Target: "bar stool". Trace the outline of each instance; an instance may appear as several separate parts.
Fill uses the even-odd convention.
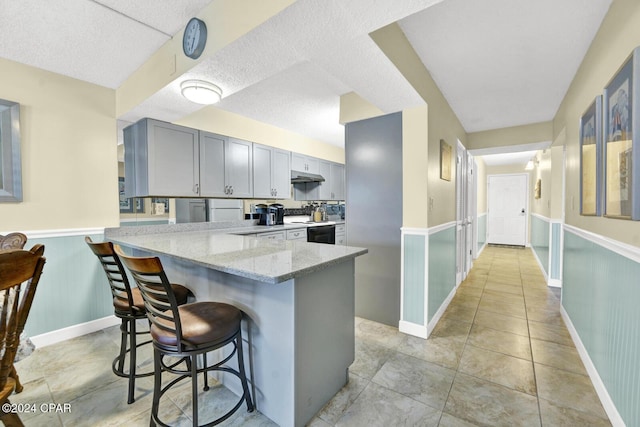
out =
[[[112,363],[112,370],[117,376],[129,378],[128,399],[126,403],[130,404],[134,402],[135,379],[153,375],[154,372],[136,373],[136,360],[137,348],[143,345],[151,343],[151,339],[141,343],[136,342],[137,335],[148,334],[148,331],[137,332],[136,327],[136,321],[140,319],[147,319],[143,300],[139,289],[131,287],[122,263],[115,253],[111,242],[94,242],[87,236],[84,240],[99,260],[105,272],[110,285],[113,298],[114,312],[115,316],[121,319],[121,341],[119,354]],[[176,296],[176,300],[179,305],[186,303],[190,292],[186,287],[172,283],[173,290]],[[123,369],[127,353],[129,353],[129,368],[128,373]],[[129,341],[129,347],[127,350],[127,341]]]
[[[236,405],[225,414],[201,427],[219,424],[236,412],[245,400],[248,412],[252,412],[254,408],[250,394],[244,367],[241,330],[242,311],[229,304],[214,302],[197,302],[178,306],[175,293],[170,284],[159,258],[155,257],[136,258],[125,255],[119,246],[115,244],[115,250],[131,273],[141,291],[148,317],[151,323],[150,330],[154,348],[154,389],[150,425],[168,426],[158,418],[160,398],[171,387],[185,378],[191,378],[192,390],[192,419],[194,427],[198,425],[198,404],[197,373],[205,373],[205,390],[208,390],[207,371],[221,371],[232,374],[239,378],[242,385],[243,393]],[[231,353],[222,360],[210,366],[206,362],[206,353],[222,348],[229,344],[234,345]],[[163,360],[164,355],[185,358],[187,369],[181,370],[166,365]],[[179,375],[162,388],[162,371]],[[224,364],[232,357],[237,353],[238,371]],[[197,368],[197,355],[203,355],[203,368]]]

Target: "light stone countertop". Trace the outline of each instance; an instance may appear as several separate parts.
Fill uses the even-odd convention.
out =
[[[275,284],[320,270],[367,253],[366,248],[310,243],[297,240],[284,240],[278,241],[268,240],[234,234],[241,234],[300,228],[306,225],[301,224],[267,227],[263,226],[232,224],[225,228],[207,226],[204,222],[199,228],[197,224],[192,224],[188,227],[171,226],[123,227],[105,230],[105,237],[115,243],[161,255],[166,255],[191,262],[212,269],[266,283]]]

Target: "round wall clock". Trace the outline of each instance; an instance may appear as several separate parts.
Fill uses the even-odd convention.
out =
[[[201,20],[194,17],[186,25],[183,37],[183,51],[185,55],[193,59],[197,59],[201,55],[204,50],[207,38],[207,28],[205,23]]]

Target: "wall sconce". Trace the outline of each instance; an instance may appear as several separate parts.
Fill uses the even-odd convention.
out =
[[[221,88],[211,83],[200,80],[187,80],[181,83],[181,94],[187,99],[195,103],[207,105],[214,104],[221,100],[222,92]]]

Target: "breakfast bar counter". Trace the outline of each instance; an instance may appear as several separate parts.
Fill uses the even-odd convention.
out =
[[[248,229],[242,224],[201,223],[143,227],[124,227],[105,230],[105,237],[135,256],[159,256],[172,283],[181,283],[193,292],[197,300],[207,300],[231,303],[246,313],[243,331],[247,370],[253,397],[259,411],[281,426],[304,426],[348,381],[348,368],[354,360],[354,303],[355,257],[366,254],[368,249],[293,241],[274,241],[236,235]],[[228,378],[222,377],[225,386],[240,396],[240,386]]]

